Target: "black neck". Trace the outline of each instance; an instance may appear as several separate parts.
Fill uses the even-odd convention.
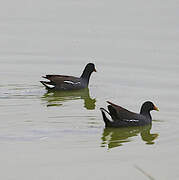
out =
[[[150,112],[150,110],[148,110],[141,108],[140,113],[141,114],[145,116],[150,118],[151,120],[152,118]]]
[[[89,81],[89,80],[92,73],[92,71],[87,71],[86,68],[85,68],[81,76],[81,78],[86,80],[88,85]]]

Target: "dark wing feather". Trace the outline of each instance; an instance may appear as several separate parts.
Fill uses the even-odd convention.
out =
[[[74,82],[74,83],[79,81],[79,78],[73,76],[59,75],[47,75],[42,77],[45,78],[56,84],[60,84],[65,82],[63,81],[70,81]]]
[[[137,119],[137,120],[141,118],[139,114],[132,112],[122,107],[112,103],[108,101],[106,102],[110,104],[108,107],[109,110],[112,118],[114,119],[112,120],[119,120],[117,121],[122,120],[122,121],[129,120],[133,120]]]
[[[85,87],[85,83],[84,85],[82,84],[82,80],[79,78],[73,76],[59,75],[47,75],[42,78],[44,78],[48,79],[50,82],[41,81],[42,84],[48,89],[53,90],[51,89],[56,90],[75,90],[83,88],[83,86]],[[52,87],[51,87],[48,85],[52,85]]]

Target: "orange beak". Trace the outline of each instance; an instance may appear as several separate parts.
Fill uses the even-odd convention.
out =
[[[94,68],[94,72],[97,72],[96,68],[95,70]]]
[[[154,110],[159,111],[158,106],[157,108],[154,104]]]

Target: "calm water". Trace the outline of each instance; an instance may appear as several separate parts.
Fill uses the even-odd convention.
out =
[[[78,1],[66,0],[45,2],[41,0],[25,2],[21,0],[7,1],[1,2],[0,11],[0,124],[0,162],[1,168],[0,179],[16,180],[23,179],[35,180],[64,179],[86,180],[97,179],[124,179],[131,180],[136,179],[175,180],[179,179],[179,134],[179,114],[178,110],[179,104],[179,27],[178,14],[179,4],[177,0],[169,1],[140,1]],[[152,126],[140,128],[105,129],[99,107],[106,107],[107,99],[133,111],[138,112],[142,103],[147,100],[153,101],[159,108],[160,112],[152,112],[153,120]],[[93,74],[90,81],[89,89],[77,92],[59,93],[48,93],[40,83],[41,76],[50,73],[80,76],[84,66],[89,62],[94,62],[98,72]]]

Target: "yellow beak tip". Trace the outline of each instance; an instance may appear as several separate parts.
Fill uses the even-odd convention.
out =
[[[155,106],[154,109],[154,110],[159,111],[159,108]]]

